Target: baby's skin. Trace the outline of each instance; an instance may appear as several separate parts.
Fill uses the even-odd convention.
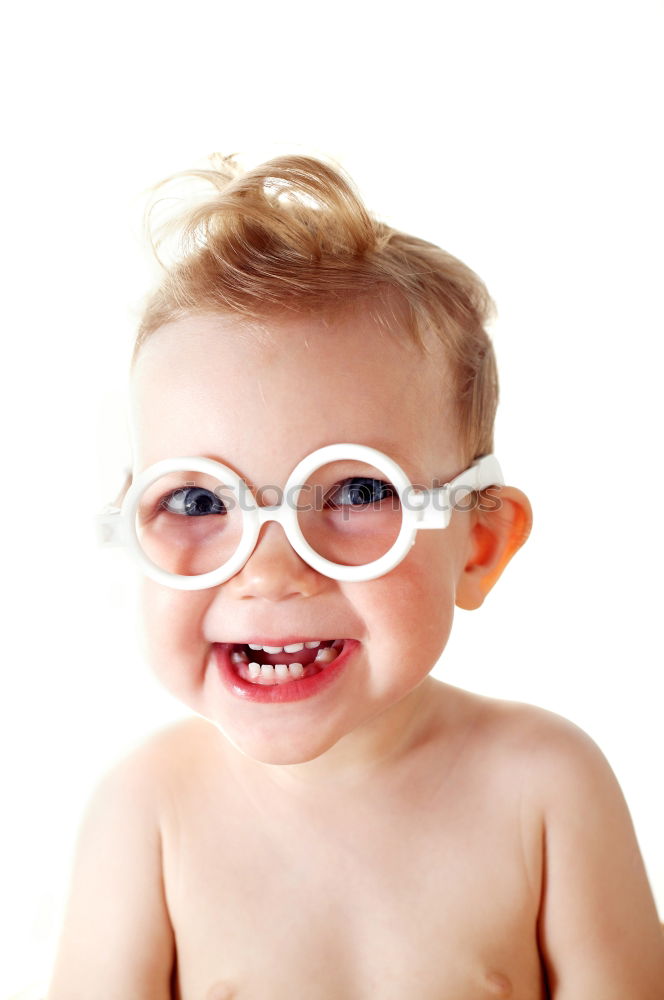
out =
[[[478,608],[531,527],[530,505],[521,490],[505,486],[499,511],[484,517],[456,509],[447,530],[421,532],[402,564],[378,579],[348,583],[325,577],[298,557],[278,524],[265,525],[249,561],[230,580],[204,591],[180,591],[145,579],[142,602],[147,655],[161,682],[196,714],[156,734],[112,769],[95,790],[82,825],[65,924],[48,1000],[540,1000],[663,1000],[664,942],[628,809],[609,765],[593,741],[572,723],[540,708],[482,697],[434,679],[430,671],[444,652],[456,607]],[[134,473],[167,456],[207,456],[230,466],[252,487],[284,484],[297,462],[316,448],[339,442],[367,443],[396,459],[415,483],[447,482],[464,469],[442,354],[429,356],[377,329],[367,312],[251,324],[212,313],[183,317],[157,331],[140,353],[131,382]],[[329,683],[299,701],[265,702],[244,698],[223,678],[223,645],[280,639],[353,640]],[[510,651],[495,650],[495,671]]]

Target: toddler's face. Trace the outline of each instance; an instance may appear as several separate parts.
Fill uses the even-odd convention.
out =
[[[275,765],[309,761],[338,744],[337,752],[389,742],[390,732],[414,714],[433,682],[427,676],[446,645],[452,622],[456,587],[471,548],[471,515],[455,511],[446,531],[422,531],[405,559],[387,575],[367,582],[344,583],[322,576],[298,557],[277,523],[264,525],[254,553],[235,577],[212,589],[185,593],[145,579],[143,593],[145,633],[150,661],[165,686],[200,715],[212,720],[235,746],[254,759]],[[374,446],[397,461],[416,485],[446,482],[463,470],[440,347],[427,358],[410,343],[380,332],[368,315],[357,312],[353,317],[281,319],[258,325],[215,314],[185,317],[160,329],[141,351],[132,380],[132,427],[135,475],[157,460],[179,456],[207,456],[228,465],[254,489],[268,485],[283,487],[294,466],[308,453],[330,443],[351,442]],[[292,702],[266,704],[239,698],[222,683],[215,653],[215,643],[248,641],[257,635],[355,639],[359,643],[332,683],[313,696]]]

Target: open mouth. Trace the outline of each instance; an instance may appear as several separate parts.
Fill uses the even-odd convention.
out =
[[[340,655],[344,646],[345,639],[331,639],[327,640],[303,640],[284,647],[261,646],[257,644],[228,644],[233,670],[245,681],[259,685],[269,685],[284,684],[314,676],[322,671]]]

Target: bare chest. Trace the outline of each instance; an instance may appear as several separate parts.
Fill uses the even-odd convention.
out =
[[[176,1000],[292,1000],[293,996],[318,1000],[544,1000],[546,993],[536,943],[537,902],[526,864],[518,809],[488,801],[459,803],[452,810],[433,803],[410,816],[400,809],[379,818],[375,809],[332,822],[328,818],[260,817],[234,812],[209,823],[180,829],[177,837],[165,838],[165,887],[178,950],[173,992]]]

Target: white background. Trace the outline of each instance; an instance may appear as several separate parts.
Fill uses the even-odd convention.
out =
[[[39,996],[52,958],[80,813],[100,773],[149,733],[186,712],[153,681],[140,657],[133,608],[135,581],[120,553],[96,550],[93,514],[117,489],[127,457],[123,405],[125,375],[147,273],[141,242],[142,190],[174,171],[200,165],[211,151],[243,152],[251,163],[286,151],[331,154],[350,172],[371,210],[393,225],[438,243],[471,265],[486,281],[500,312],[493,332],[503,388],[495,446],[508,480],[528,492],[535,512],[534,532],[480,612],[460,612],[437,676],[468,689],[548,707],[580,724],[602,748],[624,788],[660,911],[664,915],[664,846],[661,615],[662,583],[661,317],[662,247],[661,155],[663,6],[655,2],[480,2],[421,4],[213,4],[139,3],[128,12],[113,4],[18,4],[3,30],[3,219],[2,398],[4,528],[2,542],[4,616],[0,707],[3,815],[0,860],[0,996]]]

